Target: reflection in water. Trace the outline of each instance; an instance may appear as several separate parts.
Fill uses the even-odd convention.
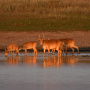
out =
[[[41,62],[43,67],[59,67],[63,64],[66,63],[64,64],[75,65],[73,64],[78,63],[78,57],[74,56],[68,56],[60,57],[53,55],[54,56],[49,56],[45,58],[43,58],[43,62]],[[7,57],[5,58],[5,62],[9,63],[10,64],[18,64],[18,62],[21,62],[25,64],[30,64],[35,65],[40,63],[38,62],[37,61],[37,57],[35,56],[26,56],[26,55],[22,57],[18,56]],[[20,59],[21,57],[21,61]]]
[[[15,56],[10,57],[10,56],[5,58],[5,62],[11,64],[18,64],[18,62],[21,62],[27,64],[31,64],[35,65],[37,61],[37,60],[36,56],[32,56],[32,57],[24,55],[26,56],[22,57],[21,56],[21,60],[20,60],[20,56],[13,57]]]
[[[88,59],[84,57],[83,59],[83,57],[75,56],[65,56],[59,57],[54,55],[42,58],[44,59],[42,60],[40,59],[41,57],[40,58],[36,56],[28,56],[24,55],[26,56],[19,56],[5,57],[5,62],[11,64],[16,64],[23,63],[21,64],[25,63],[24,64],[36,65],[44,67],[59,67],[63,64],[74,65],[76,63],[90,63],[90,60],[86,60]],[[3,60],[0,61],[1,63],[2,61]]]
[[[31,57],[32,56],[26,56],[26,55],[22,58],[22,62],[26,64],[29,64],[36,65],[37,61],[37,57],[35,55]]]
[[[43,58],[43,67],[52,67],[50,66],[54,67],[58,67],[62,65],[63,63],[71,65],[75,65],[73,64],[78,63],[78,57],[74,56],[68,56],[60,57],[53,55],[53,57],[48,56],[48,58]]]
[[[22,90],[20,89],[27,90],[62,90],[86,90],[84,89],[90,90],[90,57],[86,57],[78,56],[80,57],[74,56],[65,56],[59,57],[54,55],[48,56],[43,58],[43,56],[40,52],[38,55],[38,57],[32,56],[22,56],[25,54],[21,54],[21,56],[7,57],[5,59],[4,53],[0,58],[0,90]],[[41,66],[42,64],[43,68]],[[74,64],[74,68],[73,66]],[[9,64],[11,65],[8,65]]]
[[[54,54],[51,58],[50,56],[50,54],[47,58],[43,58],[43,67],[51,67],[52,66],[57,67],[61,65],[62,63],[62,61],[60,57],[56,57]]]
[[[5,57],[5,62],[9,63],[10,64],[18,64],[18,60],[19,56],[14,57],[13,55],[12,57],[8,56],[10,57]]]
[[[78,56],[64,56],[62,59],[64,64],[65,63],[66,63],[70,65],[75,65],[73,64],[78,63]]]

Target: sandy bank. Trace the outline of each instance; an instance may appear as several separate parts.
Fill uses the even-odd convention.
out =
[[[73,38],[75,40],[75,44],[79,47],[81,48],[84,47],[85,48],[86,47],[90,47],[90,31],[80,31],[66,32],[56,31],[58,32],[40,32],[42,31],[34,32],[20,32],[11,31],[7,32],[0,32],[0,49],[5,49],[7,45],[11,43],[15,43],[19,45],[21,45],[26,42],[32,41],[36,41],[38,44],[37,48],[41,48],[41,46],[39,44],[39,34],[42,34],[40,35],[44,34],[45,35],[45,39],[49,39],[48,38],[52,39],[56,39],[69,38]]]

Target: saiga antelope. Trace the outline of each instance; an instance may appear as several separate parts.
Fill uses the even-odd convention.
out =
[[[29,42],[25,43],[18,49],[21,50],[21,49],[25,50],[25,56],[27,53],[27,49],[33,49],[34,51],[33,55],[35,55],[35,52],[37,57],[37,48],[36,50],[37,43],[35,41],[31,41]]]
[[[44,40],[44,34],[42,39],[41,37],[40,39],[40,34],[39,36],[40,46],[41,44],[44,50],[44,55],[42,56],[45,56],[45,51],[48,50],[48,54],[50,55],[50,49],[55,50],[59,51],[58,52],[58,56],[60,54],[61,57],[61,47],[63,46],[64,42],[59,40]]]
[[[63,49],[65,46],[66,52],[67,55],[67,49],[68,47],[72,49],[72,50],[74,54],[74,48],[76,48],[79,54],[79,50],[78,46],[75,46],[75,40],[68,38],[66,39],[50,39],[53,40],[59,40],[64,42]],[[52,50],[52,52],[55,52],[55,50]],[[64,53],[64,48],[63,51]]]
[[[20,55],[18,47],[18,45],[13,43],[11,45],[10,43],[7,47],[7,49],[5,49],[5,56],[9,55],[8,54],[8,52],[10,57],[10,52],[12,56],[12,52],[14,56],[14,52],[18,53]]]
[[[72,49],[72,50],[74,54],[74,48],[76,48],[79,54],[79,50],[78,46],[75,46],[75,40],[67,38],[68,39],[61,39],[59,40],[63,41],[67,43],[67,45],[64,45],[66,49],[66,55],[67,53],[67,49],[68,47]]]

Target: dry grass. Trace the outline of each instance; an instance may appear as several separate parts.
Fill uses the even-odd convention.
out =
[[[0,12],[1,14],[4,13],[21,14],[19,13],[28,14],[38,17],[36,16],[41,17],[39,16],[44,17],[66,17],[67,14],[90,14],[90,0],[0,0]]]
[[[0,30],[3,31],[24,31],[41,30],[51,30],[49,31],[58,30],[65,31],[72,30],[70,31],[77,30],[90,30],[90,0],[0,0]]]

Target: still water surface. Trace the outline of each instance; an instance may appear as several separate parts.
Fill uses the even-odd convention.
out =
[[[55,53],[55,55],[48,56],[48,53],[43,59],[43,53],[38,53],[38,56],[33,56],[33,53],[28,53],[28,54],[26,57],[22,52],[20,56],[15,55],[14,57],[5,57],[4,53],[0,53],[0,90],[90,90],[90,53],[81,53],[78,57],[76,53],[73,57],[71,54],[68,54],[68,56],[61,57],[61,58],[57,56],[57,53]]]

